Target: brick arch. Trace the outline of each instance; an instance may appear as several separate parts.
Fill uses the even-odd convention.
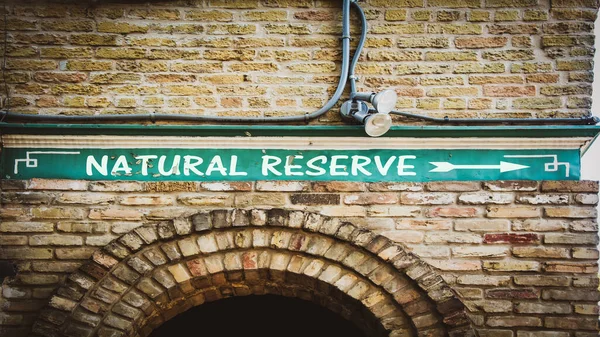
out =
[[[136,229],[115,240],[97,252],[59,288],[34,325],[33,336],[145,336],[162,323],[193,306],[225,297],[272,293],[311,300],[355,321],[370,336],[473,336],[473,330],[465,307],[439,275],[428,265],[396,243],[350,223],[312,213],[273,209],[269,210],[216,210]]]

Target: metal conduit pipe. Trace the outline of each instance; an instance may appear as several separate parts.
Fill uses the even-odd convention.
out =
[[[444,124],[488,124],[501,123],[524,124],[533,124],[538,123],[543,124],[560,123],[564,123],[586,125],[594,125],[600,122],[600,118],[595,116],[587,116],[576,118],[493,118],[489,119],[479,118],[453,118],[447,117],[439,118],[397,111],[391,111],[389,114],[397,115],[412,118]],[[369,113],[377,113],[375,109],[370,109]]]
[[[361,8],[352,0],[344,0],[342,11],[342,67],[339,81],[335,93],[323,107],[316,111],[300,116],[262,117],[237,117],[215,116],[200,116],[176,114],[160,114],[152,113],[148,114],[120,115],[103,115],[81,116],[53,115],[39,115],[12,113],[8,111],[0,111],[0,121],[4,122],[11,121],[34,122],[127,122],[185,121],[188,122],[214,122],[237,123],[273,123],[296,122],[307,122],[324,114],[332,108],[339,100],[342,95],[348,80],[350,65],[350,11],[351,3],[357,8]],[[366,37],[366,31],[361,36],[358,46],[364,46],[364,40]],[[358,61],[359,53],[356,53],[354,64]]]
[[[350,66],[349,74],[349,78],[351,89],[351,99],[353,99],[357,91],[356,85],[357,77],[355,74],[355,69],[357,65],[366,41],[367,31],[368,33],[368,28],[366,16],[362,8],[358,4],[355,0],[353,0],[352,4],[356,9],[359,15],[359,18],[361,22],[361,35]]]

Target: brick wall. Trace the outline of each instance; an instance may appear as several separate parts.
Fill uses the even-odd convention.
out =
[[[304,114],[322,106],[334,90],[340,67],[340,1],[224,0],[165,1],[148,4],[125,4],[74,2],[18,2],[7,0],[8,38],[6,75],[10,94],[10,110],[17,112],[50,114],[167,113],[249,116],[274,116]],[[435,116],[478,117],[578,117],[589,114],[592,76],[593,37],[592,32],[597,6],[594,0],[370,0],[363,3],[371,27],[366,49],[358,69],[360,90],[395,89],[399,95],[398,109]],[[328,123],[339,120],[337,107],[320,120]]]
[[[16,261],[19,271],[16,278],[6,280],[2,288],[0,319],[5,336],[24,336],[48,298],[63,281],[97,250],[142,225],[158,226],[166,220],[194,214],[201,210],[229,208],[258,209],[280,208],[314,212],[348,221],[360,227],[370,229],[402,244],[436,268],[473,314],[474,323],[480,327],[481,336],[576,336],[595,336],[598,313],[597,222],[598,182],[523,182],[501,181],[492,182],[378,183],[354,183],[342,182],[320,183],[297,182],[187,183],[95,182],[34,179],[30,181],[3,181],[0,233],[0,259]],[[535,331],[552,331],[554,334],[536,334]]]

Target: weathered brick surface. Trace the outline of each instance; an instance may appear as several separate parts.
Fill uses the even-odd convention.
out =
[[[17,262],[25,269],[3,289],[2,297],[8,311],[33,299],[47,301],[53,290],[73,271],[102,247],[113,256],[123,258],[140,250],[148,243],[217,228],[215,234],[145,252],[142,259],[134,259],[114,275],[124,282],[132,282],[151,265],[162,265],[169,261],[176,263],[169,269],[170,277],[155,276],[158,283],[181,282],[209,271],[234,270],[241,266],[258,266],[266,260],[228,256],[221,261],[208,260],[200,264],[176,264],[184,259],[225,249],[242,249],[246,247],[290,247],[295,251],[321,252],[326,259],[341,260],[348,251],[330,241],[316,244],[303,237],[273,231],[273,226],[302,227],[305,220],[308,232],[320,231],[336,237],[353,237],[354,228],[367,228],[403,245],[436,268],[469,308],[482,318],[481,332],[497,330],[518,335],[523,327],[541,332],[574,331],[581,325],[585,331],[594,331],[589,317],[596,314],[598,241],[595,205],[597,186],[596,182],[485,182],[409,184],[370,183],[364,184],[338,182],[324,183],[290,182],[171,184],[108,182],[75,182],[37,179],[23,182],[2,181],[3,220],[0,224],[0,258]],[[353,277],[344,276],[334,267],[321,277],[358,296],[359,289],[353,290]],[[306,219],[295,213],[264,211],[274,207],[292,210],[309,210],[343,220],[327,223],[319,218]],[[355,241],[394,262],[397,252],[386,248],[386,240],[366,246],[368,238],[358,236]],[[299,259],[269,261],[271,268],[304,268]],[[220,232],[248,226],[255,228],[252,235],[230,235]],[[144,281],[140,290],[152,295],[156,290],[155,281]],[[354,261],[365,256],[344,259],[371,274],[369,264]],[[245,212],[220,211],[209,213],[213,208],[240,207],[253,211]],[[106,275],[106,270],[85,267],[86,273],[92,277]],[[94,259],[107,268],[116,262],[94,254]],[[2,324],[13,327],[31,322],[7,319]],[[373,272],[372,280],[385,284],[384,274]],[[569,321],[555,321],[556,315],[568,315]],[[61,307],[70,303],[56,299],[54,304]],[[349,228],[344,221],[355,224]]]
[[[7,51],[7,77],[11,94],[10,107],[17,112],[54,114],[129,113],[170,113],[234,115],[240,116],[295,115],[311,111],[325,101],[332,90],[339,68],[339,4],[310,1],[218,1],[197,3],[131,4],[125,9],[118,4],[105,3],[90,10],[84,4],[50,5],[37,0],[24,5],[14,0],[6,0],[10,47]],[[361,90],[395,89],[401,97],[397,109],[442,116],[484,117],[491,113],[497,116],[580,116],[588,114],[593,52],[593,23],[597,7],[593,1],[567,2],[501,0],[480,2],[471,0],[399,1],[372,0],[361,4],[366,11],[370,30],[363,59],[357,67]],[[61,186],[56,189],[78,190],[81,186]],[[327,124],[339,119],[326,117]]]

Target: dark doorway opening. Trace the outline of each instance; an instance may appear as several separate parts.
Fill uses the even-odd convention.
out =
[[[353,323],[330,311],[314,303],[294,298],[270,295],[258,296],[235,297],[204,304],[191,309],[170,320],[151,333],[150,337],[187,337],[208,336],[231,337],[251,337],[255,336],[266,337],[329,337],[333,336],[356,337],[367,337]]]

